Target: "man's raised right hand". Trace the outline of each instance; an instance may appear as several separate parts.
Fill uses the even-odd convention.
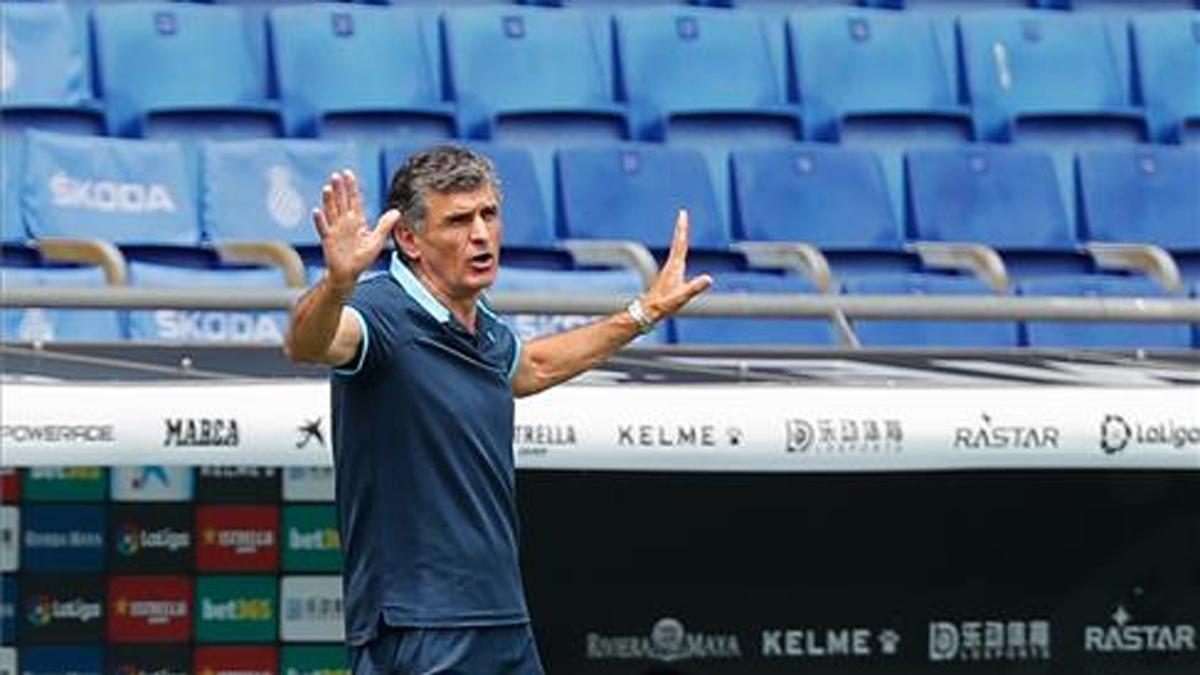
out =
[[[333,173],[329,181],[322,189],[322,207],[313,211],[314,226],[320,238],[326,272],[326,280],[338,293],[347,296],[351,294],[359,275],[373,264],[386,245],[393,229],[400,218],[399,211],[391,209],[382,214],[373,230],[368,229],[362,203],[362,196],[353,172],[346,170]]]

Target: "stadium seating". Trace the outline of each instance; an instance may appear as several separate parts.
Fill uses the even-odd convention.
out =
[[[673,341],[680,344],[703,345],[774,345],[824,347],[838,344],[838,338],[832,323],[823,319],[709,318],[676,317],[671,320]],[[783,293],[807,293],[813,290],[811,286],[798,277],[730,272],[720,272],[710,294],[733,293],[773,294]]]
[[[1017,322],[1003,322],[855,320],[852,325],[863,347],[896,347],[927,348],[934,344],[939,348],[1006,348],[1019,346],[1019,326]],[[905,275],[853,278],[845,280],[843,287],[846,293],[869,295],[923,295],[976,296],[989,294],[989,288],[978,280],[958,277],[940,277],[929,275]]]
[[[1200,279],[1200,150],[1165,147],[1144,146],[1136,149],[1097,149],[1081,152],[1078,161],[1082,233],[1090,241],[1139,243],[1157,246],[1170,252],[1185,278]]]
[[[577,270],[573,271],[545,270],[507,266],[502,269],[492,290],[502,292],[538,292],[615,294],[633,297],[642,292],[642,280],[633,270]],[[595,317],[584,315],[542,315],[525,313],[505,314],[506,320],[523,340],[571,329],[594,321]],[[665,324],[649,334],[638,338],[636,344],[643,345],[664,343],[668,337],[668,330]]]
[[[156,342],[184,342],[281,343],[286,331],[288,317],[286,311],[206,311],[161,309],[157,310],[132,310],[128,312],[128,330],[130,340]],[[131,285],[162,288],[203,288],[226,289],[232,292],[248,288],[284,288],[287,282],[277,269],[253,269],[219,270],[190,268],[133,261],[130,265]]]
[[[441,65],[435,17],[409,9],[321,3],[275,9],[270,15],[272,54],[291,134],[340,138],[351,136],[377,145],[403,137],[446,138],[457,135],[458,123],[454,107],[442,100]]]
[[[1058,347],[1120,349],[1137,348],[1188,348],[1191,344],[1191,328],[1186,324],[1156,323],[1095,323],[1036,321],[1023,323],[1024,343],[1032,347]],[[1091,276],[1087,277],[1066,276],[1025,281],[1018,285],[1018,293],[1027,296],[1137,297],[1153,298],[1166,296],[1165,291],[1149,281],[1133,279]]]
[[[0,340],[28,342],[78,341],[116,341],[122,339],[123,335],[118,312],[109,310],[72,310],[28,308],[26,309],[0,309]],[[22,268],[0,267],[0,287],[52,287],[57,286],[96,287],[105,284],[104,273],[98,268]]]
[[[109,133],[132,136],[224,138],[274,136],[283,132],[279,106],[269,98],[269,78],[265,28],[261,21],[246,21],[238,8],[170,3],[139,3],[96,7],[92,12],[100,81],[107,104]]]
[[[902,225],[893,212],[883,174],[876,156],[869,150],[812,144],[783,149],[761,149],[733,152],[731,168],[734,186],[734,215],[733,228],[735,239],[754,242],[803,242],[817,247],[836,278],[912,271],[919,268],[919,260],[904,249],[905,239]]]
[[[1131,20],[1134,51],[1140,92],[1157,139],[1167,141],[1200,144],[1200,11],[1149,14],[1136,16]]]
[[[794,141],[802,137],[802,122],[798,108],[788,102],[782,21],[753,13],[703,8],[644,8],[616,12],[619,92],[630,104],[643,138],[699,148],[704,152],[717,192],[719,208],[728,213],[728,153],[731,148]]]

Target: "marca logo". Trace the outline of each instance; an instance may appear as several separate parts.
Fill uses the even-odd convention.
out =
[[[577,443],[577,434],[576,427],[572,424],[515,424],[514,429],[514,445],[521,456],[544,455],[554,448],[574,447]]]
[[[875,654],[877,644],[878,653],[885,655],[897,655],[900,638],[899,633],[891,628],[877,631],[867,628],[851,628],[815,629],[786,629],[766,630],[762,631],[762,656],[767,657],[867,657]]]
[[[707,424],[691,425],[686,424],[674,425],[663,425],[646,424],[642,425],[619,425],[617,429],[617,445],[653,448],[699,448],[736,447],[741,445],[744,435],[742,431],[736,427],[721,428],[716,425]]]
[[[35,444],[76,444],[109,443],[115,442],[114,426],[107,424],[51,424],[23,425],[0,425],[0,443]],[[80,479],[77,473],[89,471],[98,474],[99,469],[69,468],[50,468],[48,469],[31,469],[30,472],[39,472],[36,477],[40,479],[49,479],[48,473],[58,473],[55,479],[65,480]]]
[[[1009,661],[1046,660],[1050,658],[1051,633],[1050,622],[1043,620],[1013,621],[984,620],[955,622],[936,621],[929,624],[929,659],[934,662],[959,661]]]
[[[268,313],[221,311],[157,310],[153,314],[155,336],[165,340],[205,342],[244,342],[277,344],[282,342],[283,336],[279,326]]]
[[[48,184],[55,205],[59,207],[87,210],[105,213],[175,213],[177,208],[168,189],[162,183],[142,183],[101,180],[97,181],[72,177],[60,169],[49,179]]]
[[[279,550],[279,539],[278,535],[279,519],[278,507],[268,506],[202,506],[197,508],[197,526],[198,538],[196,554],[196,566],[202,570],[272,570],[278,568]]]
[[[126,557],[135,555],[142,551],[164,550],[172,553],[191,547],[191,532],[168,527],[146,530],[134,523],[127,523],[121,527],[117,536],[117,549],[119,554]]]
[[[785,424],[786,443],[785,448],[788,453],[823,455],[834,454],[895,453],[903,450],[904,432],[903,425],[899,420],[862,418],[816,418],[815,420],[799,419],[787,420]]]
[[[230,418],[170,418],[164,420],[165,432],[163,447],[236,447],[239,443],[238,423],[236,419]]]
[[[190,580],[185,577],[159,576],[129,577],[117,576],[109,579],[109,639],[116,642],[167,642],[188,640],[192,628],[190,600],[191,596]]]
[[[1002,425],[994,423],[992,416],[986,413],[980,413],[981,424],[974,426],[960,426],[955,429],[953,447],[957,449],[1042,449],[1059,447],[1060,431],[1056,426],[1033,426],[1018,424],[1006,424]]]
[[[736,634],[722,634],[688,633],[678,619],[666,617],[656,622],[649,636],[604,636],[589,632],[586,637],[586,655],[588,659],[648,659],[670,662],[692,659],[741,659],[742,653]]]
[[[1101,424],[1101,432],[1100,447],[1108,454],[1114,454],[1124,451],[1131,443],[1142,446],[1165,446],[1176,449],[1183,449],[1194,446],[1200,446],[1200,424],[1181,424],[1172,420],[1148,423],[1130,422],[1123,416],[1114,414],[1107,414]]]
[[[32,626],[45,627],[54,622],[72,622],[85,624],[99,619],[102,614],[101,603],[80,598],[61,599],[46,595],[39,595],[29,608],[27,612],[27,619]]]
[[[1122,606],[1118,606],[1110,616],[1112,623],[1107,625],[1089,625],[1084,627],[1084,648],[1087,653],[1180,653],[1197,651],[1196,626],[1189,624],[1141,624],[1131,623],[1133,616]]]

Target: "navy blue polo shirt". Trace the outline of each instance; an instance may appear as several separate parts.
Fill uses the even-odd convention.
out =
[[[514,407],[511,382],[521,351],[518,337],[481,301],[477,306],[475,335],[469,333],[396,256],[389,272],[360,282],[347,308],[361,323],[363,339],[355,360],[332,375],[333,432],[337,506],[344,554],[344,604],[349,645],[360,645],[372,639],[381,618],[386,625],[417,627],[460,627],[517,624],[529,621],[519,572],[512,435]]]

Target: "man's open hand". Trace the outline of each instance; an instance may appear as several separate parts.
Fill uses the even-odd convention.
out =
[[[358,276],[372,265],[386,245],[391,232],[400,218],[399,212],[393,209],[382,214],[373,230],[368,230],[363,208],[361,192],[354,174],[348,170],[334,173],[322,191],[322,208],[313,212],[313,222],[320,239],[328,283],[341,290],[353,289]]]
[[[689,245],[689,219],[687,211],[681,209],[678,214],[673,238],[668,256],[656,279],[642,297],[642,302],[644,310],[652,321],[658,321],[676,312],[696,296],[709,288],[714,283],[710,275],[704,273],[688,281],[685,277],[687,256]]]

